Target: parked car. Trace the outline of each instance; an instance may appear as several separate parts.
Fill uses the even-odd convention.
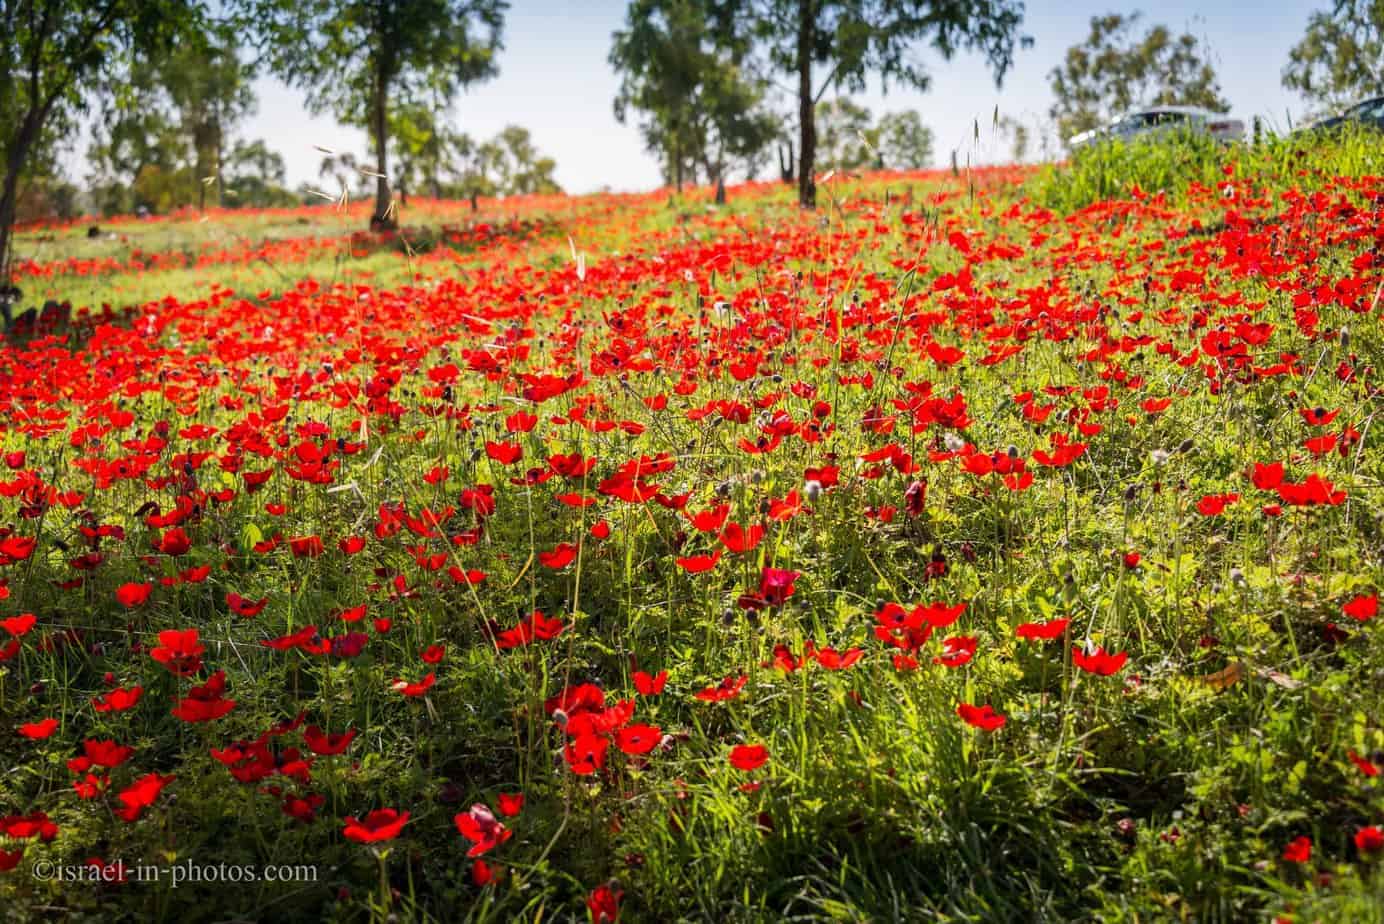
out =
[[[1311,121],[1298,129],[1295,133],[1300,133],[1334,129],[1350,123],[1384,131],[1384,96],[1379,96],[1358,102],[1335,115]]]
[[[1109,139],[1129,140],[1138,136],[1171,134],[1185,131],[1207,134],[1219,140],[1227,142],[1241,139],[1244,135],[1245,123],[1204,109],[1182,106],[1159,106],[1132,112],[1104,126],[1077,134],[1068,139],[1069,149],[1076,150]]]

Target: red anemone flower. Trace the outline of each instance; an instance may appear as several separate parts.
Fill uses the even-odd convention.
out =
[[[147,601],[153,588],[152,583],[125,583],[116,589],[116,600],[129,609],[143,604]]]
[[[500,822],[486,805],[479,803],[471,805],[470,811],[454,815],[454,822],[459,832],[473,844],[467,852],[467,857],[477,857],[493,849],[508,840],[514,834]]]
[[[199,630],[195,628],[182,630],[163,630],[158,635],[159,645],[150,650],[150,656],[172,673],[178,676],[190,676],[201,669],[201,656],[205,651],[205,646],[199,643]]]
[[[304,741],[313,753],[325,756],[339,755],[345,752],[356,735],[354,729],[338,734],[327,734],[319,726],[311,725],[304,730]]]
[[[1309,861],[1312,853],[1312,841],[1310,837],[1304,836],[1299,836],[1286,845],[1282,854],[1282,859],[1286,862],[1301,864]]]
[[[769,754],[767,748],[762,744],[754,744],[752,745],[738,745],[732,748],[728,756],[729,763],[738,770],[747,771],[752,771],[760,767],[768,760]]]
[[[56,730],[60,724],[58,719],[50,717],[37,722],[21,724],[18,728],[18,733],[23,737],[32,740],[42,740],[51,736]]]
[[[1064,635],[1070,622],[1069,618],[1057,618],[1044,622],[1030,622],[1019,625],[1015,630],[1016,637],[1029,641],[1058,639]]]
[[[116,810],[116,814],[127,822],[134,822],[139,818],[145,808],[152,806],[164,788],[176,778],[172,775],[162,776],[156,773],[150,773],[141,777],[117,795],[122,807]]]
[[[343,833],[345,837],[358,843],[368,844],[390,840],[398,836],[409,819],[410,812],[399,812],[393,808],[374,809],[362,819],[347,817]]]
[[[1008,719],[1004,716],[996,713],[991,705],[977,706],[963,702],[958,705],[956,710],[959,717],[969,725],[987,731],[993,731],[1003,726]]]
[[[1110,676],[1122,669],[1128,660],[1128,652],[1120,652],[1116,654],[1107,653],[1102,646],[1094,646],[1089,653],[1083,647],[1073,647],[1073,663],[1080,669],[1086,672],[1101,676]]]
[[[633,680],[636,691],[643,696],[652,696],[661,694],[664,690],[668,677],[668,672],[664,669],[654,676],[642,671],[634,671]]]
[[[1342,612],[1356,620],[1362,622],[1368,621],[1376,616],[1378,612],[1379,603],[1377,594],[1356,596],[1342,605]]]

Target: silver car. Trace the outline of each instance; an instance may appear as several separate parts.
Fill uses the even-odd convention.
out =
[[[1243,139],[1245,127],[1242,121],[1195,107],[1179,106],[1158,106],[1132,112],[1104,126],[1079,133],[1068,139],[1068,148],[1075,150],[1109,139],[1129,140],[1135,137],[1190,132],[1205,134],[1225,142]]]
[[[1348,124],[1357,124],[1363,127],[1384,130],[1384,95],[1361,101],[1334,115],[1317,119],[1297,129],[1295,133],[1312,132],[1336,129]]]

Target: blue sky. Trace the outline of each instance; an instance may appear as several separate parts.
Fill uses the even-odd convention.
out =
[[[617,124],[611,108],[618,81],[606,61],[612,32],[623,25],[625,4],[619,0],[514,0],[507,19],[499,76],[460,95],[453,110],[454,125],[474,136],[487,137],[511,122],[529,127],[539,149],[558,160],[557,180],[571,192],[586,192],[605,186],[618,190],[648,189],[659,185],[657,163],[643,149],[635,126]],[[998,91],[981,57],[962,53],[949,62],[925,48],[920,57],[932,67],[933,86],[927,94],[893,89],[884,97],[877,87],[857,98],[877,112],[914,108],[935,133],[938,164],[947,162],[953,149],[975,164],[1003,159],[1007,148],[989,131],[994,108],[1035,126],[1043,121],[1051,101],[1047,75],[1069,47],[1086,37],[1090,16],[1142,8],[1116,2],[1029,0],[1024,30],[1035,39],[1033,47],[1017,52],[1016,64]],[[1160,23],[1198,35],[1209,49],[1234,115],[1247,121],[1257,113],[1278,126],[1300,119],[1307,108],[1303,100],[1282,88],[1280,77],[1289,50],[1301,37],[1312,9],[1328,6],[1330,0],[1263,0],[1257,4],[1172,1],[1143,6],[1145,24]],[[242,127],[245,137],[261,137],[285,156],[290,184],[314,180],[322,156],[313,145],[366,153],[365,134],[306,114],[301,94],[273,80],[260,81],[258,113]],[[975,120],[980,121],[980,144],[974,141]]]

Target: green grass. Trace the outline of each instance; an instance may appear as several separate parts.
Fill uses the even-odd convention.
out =
[[[1199,190],[1213,190],[1230,178],[1249,178],[1268,191],[1315,185],[1328,177],[1374,175],[1384,172],[1384,147],[1378,130],[1349,125],[1332,134],[1303,133],[1280,136],[1268,134],[1254,141],[1226,144],[1205,135],[1139,136],[1131,140],[1114,139],[1076,151],[1066,163],[1044,167],[1031,185],[1036,199],[1051,208],[1067,213],[1103,200],[1126,197],[1136,188],[1151,196],[1163,194],[1172,206],[1186,207]]]

